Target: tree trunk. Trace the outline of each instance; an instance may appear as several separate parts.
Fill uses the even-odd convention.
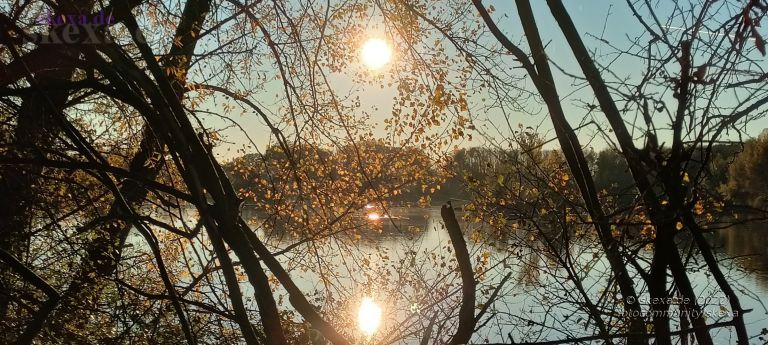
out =
[[[454,335],[448,343],[452,345],[465,344],[469,343],[474,332],[475,322],[475,288],[474,271],[463,235],[450,201],[447,205],[443,205],[441,209],[441,216],[448,232],[457,260],[462,282],[462,300],[459,312],[458,326]]]
[[[574,131],[565,117],[550,69],[547,58],[529,2],[524,0],[516,1],[520,19],[535,63],[530,63],[527,56],[501,33],[479,0],[473,0],[475,7],[480,13],[486,24],[503,46],[516,56],[522,63],[545,102],[555,129],[557,137],[571,172],[574,176],[587,209],[595,223],[598,236],[624,299],[624,307],[629,314],[630,333],[645,334],[645,326],[639,304],[629,302],[638,300],[634,285],[621,256],[618,245],[612,236],[608,222],[598,198],[593,179],[582,148]],[[648,342],[643,337],[629,338],[629,344],[643,344]]]
[[[17,115],[14,143],[17,148],[10,151],[11,158],[34,158],[46,157],[44,150],[53,146],[57,135],[60,129],[56,123],[56,114],[61,112],[69,96],[69,91],[57,90],[52,86],[71,79],[75,70],[72,66],[63,62],[75,58],[78,54],[70,45],[56,45],[48,57],[58,68],[42,70],[34,75],[32,85],[38,87],[37,91],[23,97],[21,106]],[[23,261],[25,256],[24,248],[28,238],[28,232],[33,225],[33,207],[36,203],[35,188],[41,180],[43,169],[40,165],[2,167],[0,174],[0,195],[10,202],[0,208],[0,247]],[[0,263],[0,289],[5,291],[0,291],[0,319],[5,320],[9,307],[9,296],[14,294],[14,288],[8,276],[8,268]],[[93,5],[93,0],[69,0],[60,2],[60,6],[56,10],[57,15],[68,14],[89,13]],[[64,29],[60,27],[49,29],[58,34]]]

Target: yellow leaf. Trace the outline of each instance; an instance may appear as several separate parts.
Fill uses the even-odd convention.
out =
[[[704,208],[703,204],[701,200],[698,200],[694,206],[694,212],[696,215],[700,215],[704,213]]]

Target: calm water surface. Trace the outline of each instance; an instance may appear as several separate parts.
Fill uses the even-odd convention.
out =
[[[449,261],[443,266],[441,257],[449,259],[453,256],[445,229],[440,218],[439,208],[417,209],[395,209],[388,211],[396,219],[381,219],[370,230],[371,234],[357,241],[329,241],[311,248],[303,255],[286,255],[281,258],[284,264],[292,269],[292,276],[301,289],[319,305],[329,301],[357,301],[364,295],[372,295],[381,302],[385,310],[383,328],[376,337],[380,340],[391,340],[389,332],[401,324],[427,324],[430,317],[424,304],[430,296],[444,293],[439,286],[459,283],[459,276],[454,272],[455,261]],[[565,337],[555,330],[532,338],[510,322],[515,314],[546,321],[548,312],[560,317],[571,312],[567,310],[549,309],[538,300],[529,298],[534,289],[547,289],[547,274],[537,272],[536,267],[552,270],[552,265],[532,251],[518,248],[514,254],[483,242],[468,241],[474,262],[487,258],[489,268],[479,286],[479,290],[488,291],[506,275],[512,272],[492,310],[499,313],[496,320],[491,322],[472,340],[479,343],[486,341],[509,341],[507,333],[517,341],[553,340]],[[746,316],[750,336],[756,335],[768,326],[768,312],[763,302],[768,300],[768,229],[762,224],[723,230],[709,237],[735,289],[739,292],[743,308],[753,310]],[[717,321],[720,310],[717,286],[706,272],[693,270],[690,274],[694,288],[701,293],[703,299],[713,302],[705,308],[715,317],[710,322]],[[583,260],[598,273],[607,270],[605,260],[589,246],[571,248],[578,260]],[[585,274],[584,286],[597,286],[588,291],[598,297],[603,275],[596,277]],[[712,331],[717,343],[735,343],[733,336],[728,330]],[[349,314],[349,322],[353,322],[356,315],[354,302],[350,302],[347,309],[334,311],[337,318]],[[481,226],[474,224],[463,224],[466,239]],[[272,238],[269,242],[276,247],[283,247],[292,240]],[[695,267],[704,265],[702,258],[693,257]],[[478,293],[478,303],[483,303],[487,295]],[[398,343],[413,343],[412,339],[400,339]],[[680,247],[681,254],[685,254],[686,246],[684,242]],[[445,302],[456,303],[460,295]],[[753,343],[764,343],[755,337]],[[421,282],[414,282],[415,277],[421,277]],[[727,315],[719,321],[729,320]]]

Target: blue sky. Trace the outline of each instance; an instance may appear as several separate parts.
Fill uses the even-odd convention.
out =
[[[630,39],[637,37],[645,31],[632,15],[625,1],[591,0],[572,0],[564,2],[573,20],[590,50],[599,56],[613,51],[594,37],[599,37],[620,47]],[[371,112],[371,126],[376,126],[375,135],[386,136],[381,124],[389,115],[396,91],[391,88],[359,84],[341,74],[333,77],[333,85],[342,93],[350,92],[360,96],[362,110]],[[580,70],[573,57],[544,1],[534,0],[532,4],[543,40],[548,43],[547,50],[549,57],[565,70],[580,75]],[[587,111],[576,105],[576,100],[590,101],[592,97],[589,89],[575,90],[571,78],[564,75],[554,68],[563,105],[572,126],[577,127],[584,118]],[[486,6],[493,5],[496,10],[493,15],[501,29],[515,42],[524,42],[514,3],[510,0],[485,1]],[[534,116],[511,113],[508,120],[499,113],[491,111],[485,115],[490,123],[519,123],[525,126],[535,127],[547,137],[552,137],[551,126],[545,114]],[[265,147],[269,141],[269,134],[262,122],[252,115],[231,117],[241,126],[258,147]],[[233,145],[222,145],[217,151],[224,159],[238,155],[233,149],[246,143],[246,136],[239,129],[224,132]],[[278,112],[282,97],[282,90],[272,85],[255,97],[269,110]],[[630,60],[619,60],[610,67],[616,75],[639,78],[643,69],[637,66]],[[597,136],[595,127],[587,127],[579,133],[583,144],[591,145],[598,149],[605,147],[605,143]],[[671,13],[674,1],[651,1],[660,15]],[[747,134],[753,136],[759,134],[768,124],[768,119],[759,119],[748,128]],[[484,140],[476,133],[474,141],[458,143],[462,146],[484,145]],[[352,63],[350,68],[362,68],[359,63]],[[380,36],[374,29],[371,36]]]

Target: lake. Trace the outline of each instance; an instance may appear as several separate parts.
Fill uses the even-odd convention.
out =
[[[384,309],[383,326],[371,341],[375,343],[412,343],[418,340],[418,334],[402,338],[395,335],[403,329],[414,329],[428,326],[433,317],[438,322],[448,317],[440,309],[453,310],[460,299],[459,278],[448,235],[442,224],[439,207],[427,208],[394,208],[388,211],[393,218],[366,219],[369,224],[358,239],[325,240],[318,244],[302,246],[299,254],[288,254],[279,258],[291,270],[293,279],[320,309],[336,305],[335,310],[322,310],[334,322],[354,327],[357,304],[363,296],[372,296]],[[483,225],[462,223],[469,249],[480,278],[476,302],[483,305],[501,280],[505,282],[480,323],[484,325],[472,342],[509,342],[509,336],[517,342],[564,339],[568,336],[589,336],[594,328],[584,317],[588,314],[568,303],[580,299],[572,287],[562,283],[563,272],[552,257],[543,254],[541,239],[531,238],[523,229],[500,244],[478,235],[486,232]],[[768,297],[768,232],[762,224],[732,228],[708,235],[723,268],[740,297],[744,309],[753,309],[746,316],[750,336],[755,336],[768,326],[768,311],[763,303]],[[572,245],[568,250],[582,272],[576,272],[581,278],[587,294],[596,300],[613,297],[605,293],[607,265],[594,241]],[[703,268],[703,260],[694,255],[690,277],[708,316],[708,323],[729,320],[728,307],[719,293],[716,285]],[[735,343],[735,336],[728,328],[711,331],[717,343]],[[268,243],[279,248],[293,242],[289,239],[267,236],[262,231],[261,236],[269,238]],[[434,329],[433,334],[451,335],[454,327],[449,324],[443,329]],[[680,248],[681,255],[686,255],[688,242],[681,239]],[[640,258],[647,258],[649,253],[641,253]],[[642,301],[648,296],[642,293],[639,297]],[[752,341],[763,343],[755,337]]]

